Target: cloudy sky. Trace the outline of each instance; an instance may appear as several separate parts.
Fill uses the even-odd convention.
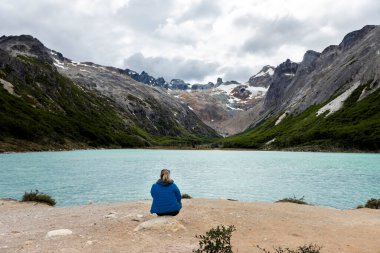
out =
[[[140,72],[144,70],[156,77],[162,76],[166,79],[180,78],[190,82],[216,81],[218,75],[225,80],[236,80],[244,82],[251,76],[259,71],[263,65],[277,65],[288,58],[294,61],[301,61],[305,51],[309,49],[320,51],[331,44],[338,44],[346,33],[359,29],[367,24],[380,24],[380,2],[376,0],[311,0],[307,1],[293,0],[106,0],[0,0],[0,35],[9,35],[30,34],[39,39],[48,47],[61,52],[64,56],[77,61],[92,61],[100,64],[132,69]]]

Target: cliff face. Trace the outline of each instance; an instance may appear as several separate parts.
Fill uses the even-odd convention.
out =
[[[327,47],[322,53],[307,50],[301,63],[292,63],[289,59],[275,68],[272,82],[264,99],[255,106],[239,116],[243,124],[249,122],[251,129],[242,134],[232,137],[224,142],[225,147],[285,148],[297,146],[311,146],[326,149],[342,148],[380,150],[380,131],[380,106],[379,102],[380,74],[380,26],[366,26],[362,29],[348,34],[340,44]]]
[[[277,113],[280,111],[288,110],[296,112],[301,112],[312,105],[323,103],[336,93],[339,93],[350,88],[354,83],[359,82],[363,83],[371,79],[379,79],[380,71],[380,60],[379,56],[380,52],[380,27],[374,26],[366,26],[362,29],[348,34],[338,46],[329,46],[321,54],[313,51],[307,51],[304,56],[303,61],[299,64],[293,64],[293,66],[287,61],[279,65],[276,69],[274,79],[266,96],[262,113]]]

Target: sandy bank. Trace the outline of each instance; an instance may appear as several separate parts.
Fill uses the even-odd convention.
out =
[[[54,208],[39,204],[28,203],[0,200],[0,252],[136,252],[190,252],[199,244],[194,235],[203,233],[213,227],[220,224],[236,226],[237,231],[233,233],[232,241],[234,252],[245,253],[261,252],[256,249],[257,244],[268,249],[277,246],[295,247],[303,244],[316,243],[323,246],[322,252],[331,253],[343,252],[348,253],[357,253],[361,252],[372,253],[380,253],[380,211],[367,209],[351,210],[341,210],[284,203],[252,203],[210,199],[183,200],[183,211],[176,217],[168,223],[161,225],[136,229],[141,223],[157,218],[149,213],[150,201],[141,201],[130,203],[110,204],[100,205],[96,204],[69,208]],[[56,235],[54,231],[48,235],[49,230],[68,229],[61,235]]]

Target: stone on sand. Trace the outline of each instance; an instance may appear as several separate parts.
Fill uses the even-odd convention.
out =
[[[47,233],[46,238],[50,238],[54,237],[61,236],[71,235],[73,232],[71,230],[67,229],[57,229],[59,230],[54,230],[50,231]]]
[[[133,230],[135,231],[148,230],[159,230],[176,232],[177,231],[186,229],[184,225],[183,225],[177,220],[173,217],[167,217],[162,217],[154,218],[152,219],[141,223]]]

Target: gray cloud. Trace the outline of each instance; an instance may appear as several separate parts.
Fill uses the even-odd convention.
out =
[[[0,0],[0,35],[12,35],[29,34],[39,39],[48,47],[61,52],[67,57],[79,61],[92,61],[100,64],[121,67],[129,67],[138,71],[145,70],[157,77],[162,75],[167,79],[176,77],[187,80],[203,81],[204,77],[221,75],[226,79],[234,79],[244,81],[251,75],[259,71],[262,65],[270,64],[275,65],[288,58],[294,59],[294,54],[301,55],[306,48],[320,51],[331,44],[338,44],[347,33],[360,28],[367,24],[380,24],[380,2],[376,0],[346,1],[344,3],[314,0],[309,1],[312,5],[317,3],[318,9],[312,10],[305,5],[301,8],[289,1],[287,10],[273,0],[264,1],[254,0],[247,5],[247,1],[209,0],[190,1],[160,0],[77,0],[69,3],[64,0],[41,0],[37,1],[23,0]],[[272,9],[263,9],[259,14],[256,7],[265,6],[268,1]],[[136,52],[144,52],[143,56]]]
[[[152,32],[156,30],[159,26],[165,23],[168,16],[175,0],[164,0],[166,1],[158,0],[130,0],[127,5],[117,11],[116,15],[116,19],[123,25],[133,29],[137,32]]]
[[[275,53],[280,46],[287,44],[292,44],[296,43],[301,40],[304,36],[310,32],[311,27],[304,26],[304,23],[298,20],[293,17],[289,16],[281,18],[271,21],[267,20],[257,19],[253,17],[248,17],[246,16],[235,20],[235,25],[242,26],[246,25],[251,26],[255,25],[257,27],[254,35],[245,41],[241,50],[244,52],[256,53],[261,54],[271,54]]]
[[[193,80],[201,80],[211,73],[213,73],[218,69],[218,64],[214,63],[206,63],[202,61],[190,59],[186,59],[178,57],[170,59],[163,57],[144,57],[144,55],[140,53],[136,53],[129,57],[124,60],[125,67],[140,72],[144,70],[151,75],[156,77],[163,76],[165,80],[169,81],[174,78],[178,78],[183,79],[188,81]]]

